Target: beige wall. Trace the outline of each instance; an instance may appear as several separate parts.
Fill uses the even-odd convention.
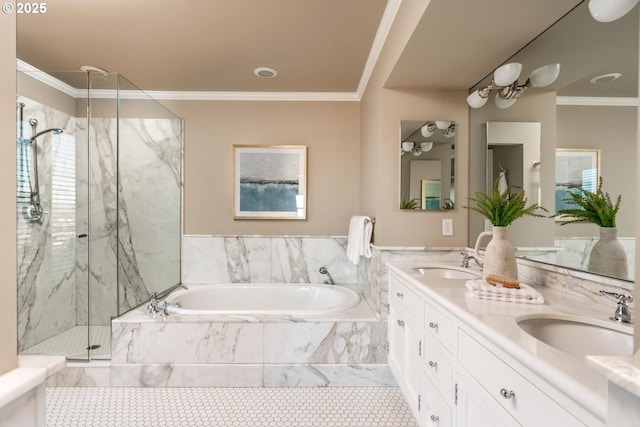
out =
[[[166,101],[165,105],[185,120],[184,171],[184,234],[295,235],[347,235],[350,217],[359,213],[358,205],[360,166],[359,106],[357,102],[343,102],[205,101]],[[232,202],[232,148],[233,144],[273,144],[304,145],[308,147],[308,183],[307,220],[234,220]]]
[[[393,90],[384,88],[382,100],[381,137],[377,160],[378,168],[368,170],[369,175],[363,175],[363,181],[367,183],[372,174],[378,178],[377,188],[373,190],[377,196],[375,204],[376,228],[376,244],[387,246],[466,246],[467,238],[467,210],[461,207],[466,204],[468,181],[467,165],[469,161],[468,154],[468,116],[466,102],[466,91]],[[400,210],[400,120],[420,120],[425,118],[436,120],[451,120],[456,122],[456,155],[455,209],[443,211]],[[442,236],[442,221],[445,217],[453,219],[454,236]],[[364,201],[369,193],[361,194]]]
[[[9,14],[1,13],[0,18],[0,84],[0,140],[4,141],[0,158],[0,200],[4,200],[0,205],[0,273],[0,330],[0,374],[13,369],[17,364],[17,316],[16,309],[17,305],[16,284],[16,195],[15,191],[16,163],[16,146],[10,141],[15,141],[16,135],[16,27],[15,14]]]

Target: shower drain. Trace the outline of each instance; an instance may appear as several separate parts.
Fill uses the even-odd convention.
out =
[[[91,345],[87,347],[86,346],[86,350],[95,350],[100,348],[102,346],[100,345]]]

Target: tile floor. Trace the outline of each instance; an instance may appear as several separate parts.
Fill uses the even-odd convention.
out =
[[[187,427],[204,426],[227,427],[308,427],[375,427],[418,427],[399,389],[392,387],[282,388],[102,388],[98,387],[78,388],[55,387],[46,389],[46,427],[59,427],[91,426],[96,427],[139,427],[155,425],[166,427]]]
[[[91,350],[91,358],[94,360],[108,360],[110,357],[111,326],[91,326],[89,332],[86,326],[76,326],[22,351],[21,354],[32,354],[63,355],[70,359],[87,359],[89,351],[87,350],[88,342],[88,334],[91,334],[90,344],[100,346],[95,350]]]

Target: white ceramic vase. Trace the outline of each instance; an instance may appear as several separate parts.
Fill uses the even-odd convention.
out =
[[[588,266],[588,271],[624,279],[628,279],[628,264],[626,254],[622,245],[617,238],[617,229],[613,227],[600,227],[600,238],[593,247],[590,254]]]
[[[502,227],[494,226],[492,232],[484,232],[479,235],[476,241],[475,248],[476,257],[480,259],[483,264],[482,275],[483,279],[490,275],[498,275],[518,281],[517,264],[515,257],[515,250],[506,237],[508,227]],[[479,249],[481,242],[484,238],[492,236],[487,246],[483,257],[479,257]]]

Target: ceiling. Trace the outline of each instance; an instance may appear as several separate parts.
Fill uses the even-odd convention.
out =
[[[45,15],[17,15],[17,46],[18,58],[44,71],[76,71],[83,65],[94,65],[123,75],[146,91],[309,92],[356,92],[361,82],[374,41],[387,7],[387,0],[83,0],[50,0]],[[576,0],[432,0],[388,80],[387,86],[399,88],[418,87],[436,89],[468,89],[580,1]],[[254,77],[253,69],[260,66],[274,67],[280,74],[271,80]],[[389,9],[393,9],[398,0],[389,0]]]

